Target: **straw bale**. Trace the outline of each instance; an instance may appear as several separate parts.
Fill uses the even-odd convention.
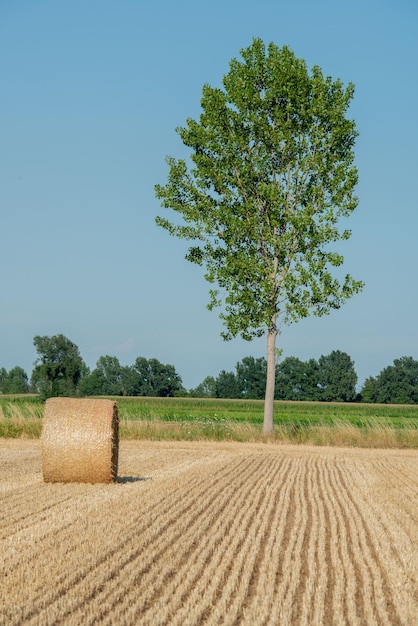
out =
[[[41,440],[42,446],[42,473],[45,482],[66,482],[109,483],[116,480],[117,476],[119,436],[118,429],[118,412],[116,403],[110,400],[94,399],[52,398],[46,400]]]

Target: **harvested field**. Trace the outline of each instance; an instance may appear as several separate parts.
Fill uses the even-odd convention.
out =
[[[199,442],[120,442],[119,482],[107,485],[42,483],[40,443],[35,441],[0,440],[0,487],[3,495],[0,513],[0,625],[63,624],[153,625],[242,624],[253,626],[268,624],[317,626],[323,624],[417,625],[418,609],[418,451],[346,449],[300,446]]]

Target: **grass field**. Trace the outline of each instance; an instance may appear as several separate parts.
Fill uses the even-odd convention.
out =
[[[275,402],[275,441],[319,445],[343,445],[373,447],[405,447],[418,448],[418,405],[390,405],[294,402]],[[201,440],[262,441],[263,401],[179,398],[145,398],[114,398],[118,402],[121,438],[156,440]],[[36,397],[23,397],[0,396],[0,437],[40,437],[44,404]]]
[[[111,485],[42,483],[39,440],[0,439],[0,488],[2,492],[0,535],[0,624],[7,626],[29,625],[133,625],[166,626],[228,625],[269,626],[417,625],[418,608],[418,454],[416,450],[374,450],[225,442],[179,442],[121,441],[119,481]]]

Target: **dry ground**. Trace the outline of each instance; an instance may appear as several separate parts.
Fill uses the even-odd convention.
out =
[[[314,626],[324,624],[418,625],[418,452],[303,447],[255,444],[180,442],[121,442],[119,481],[114,485],[42,484],[39,441],[0,440],[0,625],[65,624],[153,625],[242,624],[253,626],[266,624]]]

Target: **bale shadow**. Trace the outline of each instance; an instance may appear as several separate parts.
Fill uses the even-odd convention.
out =
[[[128,476],[118,476],[116,482],[122,484],[126,484],[144,481],[151,480],[152,480],[152,477],[129,476]]]

